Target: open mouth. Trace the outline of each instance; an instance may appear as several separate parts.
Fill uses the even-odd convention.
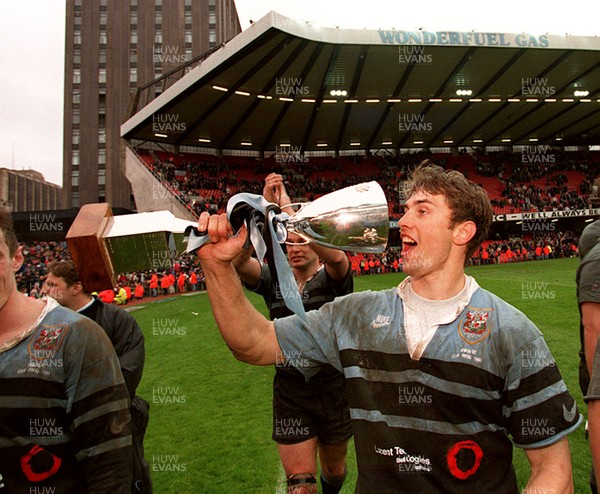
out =
[[[402,255],[406,256],[405,255],[410,253],[418,244],[415,240],[410,237],[406,235],[402,235],[401,239],[402,241]]]

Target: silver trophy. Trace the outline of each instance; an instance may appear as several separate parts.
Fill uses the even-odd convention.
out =
[[[389,229],[389,216],[385,193],[377,182],[373,181],[347,187],[322,196],[311,202],[300,204],[301,208],[291,216],[285,213],[276,215],[274,219],[266,220],[275,222],[275,238],[280,243],[284,243],[288,232],[296,233],[306,240],[326,247],[353,252],[372,253],[383,253],[387,244]],[[248,224],[249,217],[255,212],[263,214],[271,207],[279,208],[275,205],[269,203],[261,196],[241,193],[234,196],[228,201],[227,214],[235,232],[244,224]],[[194,252],[208,241],[208,236],[189,226],[186,230],[187,246],[186,252]]]
[[[325,195],[309,203],[304,204],[300,209],[289,218],[285,224],[287,231],[295,233],[308,241],[327,247],[353,252],[372,253],[383,253],[387,243],[389,230],[389,217],[387,203],[384,192],[377,182],[373,181],[344,188]]]

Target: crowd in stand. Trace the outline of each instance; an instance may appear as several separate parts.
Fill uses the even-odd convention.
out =
[[[584,209],[591,207],[589,199],[594,183],[600,174],[600,163],[592,161],[589,153],[579,153],[576,160],[567,153],[550,148],[535,146],[526,149],[521,153],[499,153],[492,155],[475,155],[476,166],[479,174],[489,177],[496,177],[503,185],[502,198],[492,200],[492,205],[501,207],[510,206],[513,212]],[[578,190],[569,190],[566,172],[577,171],[583,173],[584,179],[579,185]],[[541,179],[544,181],[543,186],[533,183]]]
[[[164,181],[166,186],[190,206],[195,213],[225,211],[228,198],[240,191],[260,194],[263,180],[268,173],[275,172],[285,176],[288,193],[296,201],[310,201],[326,193],[365,181],[377,180],[383,187],[390,205],[390,216],[398,218],[401,214],[401,204],[399,200],[399,183],[407,174],[408,168],[433,155],[428,152],[421,152],[395,155],[383,152],[368,158],[359,155],[340,158],[300,158],[311,162],[282,161],[276,157],[237,163],[233,157],[226,158],[186,155],[184,159],[175,160],[173,155],[161,160],[153,153],[154,162],[148,166]],[[496,178],[502,186],[501,196],[492,199],[492,204],[499,208],[510,207],[512,212],[581,209],[591,207],[589,197],[596,179],[600,176],[600,164],[594,161],[589,153],[565,153],[549,148],[537,146],[521,153],[502,153],[486,154],[474,149],[460,151],[464,155],[470,154],[474,170],[479,176]],[[572,170],[582,171],[585,177],[576,190],[569,189],[566,173]],[[347,164],[364,164],[366,172],[360,175],[348,173]],[[435,163],[448,167],[449,158],[435,155]],[[461,163],[455,160],[453,167],[458,169]],[[541,179],[545,180],[543,185],[533,183]],[[469,170],[460,169],[469,176]],[[476,181],[477,177],[468,177]]]

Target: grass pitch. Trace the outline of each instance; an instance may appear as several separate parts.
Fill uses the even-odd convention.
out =
[[[271,434],[272,367],[255,367],[235,361],[216,329],[206,294],[195,294],[147,304],[144,308],[132,312],[146,335],[146,367],[138,393],[151,403],[150,422],[145,441],[146,456],[152,472],[155,493],[225,494],[252,493],[282,494],[286,492],[283,473]],[[480,285],[498,295],[524,312],[543,332],[569,389],[577,400],[581,412],[585,415],[586,409],[578,384],[579,321],[574,282],[578,259],[563,259],[467,268],[467,273],[474,276]],[[588,479],[591,461],[583,426],[570,436],[575,492],[589,492]],[[403,278],[402,273],[355,277],[355,291],[384,289],[398,284]],[[515,461],[520,488],[524,487],[529,475],[528,463],[524,453],[516,448]],[[348,458],[349,472],[342,493],[353,493],[356,477],[356,466],[353,446],[351,442]],[[262,298],[249,294],[251,300],[261,312],[266,313]]]

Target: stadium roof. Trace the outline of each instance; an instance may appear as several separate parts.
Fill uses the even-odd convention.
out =
[[[288,144],[298,151],[427,147],[553,144],[562,145],[600,145],[600,37],[590,37],[500,33],[355,30],[328,28],[294,20],[271,12],[220,48],[122,124],[122,137],[179,145],[200,146],[229,150],[246,149],[269,152]],[[460,96],[456,90],[472,91]],[[347,91],[340,95],[330,91]]]

